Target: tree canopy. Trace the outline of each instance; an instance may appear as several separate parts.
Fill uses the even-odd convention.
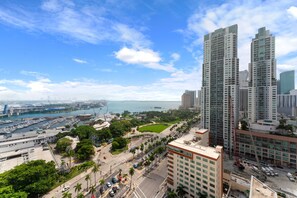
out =
[[[73,142],[72,140],[65,137],[60,139],[57,141],[57,143],[55,149],[59,152],[65,152],[67,147],[70,146],[71,146],[72,142]]]
[[[47,162],[47,163],[43,160],[35,160],[15,167],[15,168],[0,175],[0,179],[1,181],[0,185],[0,189],[4,190],[6,194],[17,194],[10,197],[26,197],[26,193],[30,197],[34,198],[40,195],[44,194],[50,190],[51,186],[55,183],[58,176],[57,169],[56,171],[54,162]],[[2,188],[7,186],[11,186],[10,192]],[[4,196],[5,198],[5,193]]]
[[[77,160],[78,159],[82,161],[84,160],[88,160],[90,159],[92,155],[94,155],[95,152],[94,151],[93,145],[91,141],[92,140],[87,139],[83,139],[85,140],[80,141],[77,145],[75,149],[76,153]]]
[[[78,136],[80,140],[86,139],[90,139],[96,132],[96,130],[91,126],[86,125],[83,125],[79,126],[72,131],[73,134]]]

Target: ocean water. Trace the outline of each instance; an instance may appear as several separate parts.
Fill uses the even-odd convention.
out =
[[[55,113],[51,113],[25,114],[6,118],[2,118],[3,120],[6,119],[10,119],[8,120],[15,119],[26,118],[43,117],[47,117],[68,116],[72,116],[82,114],[91,114],[102,115],[108,113],[121,113],[125,111],[126,110],[133,113],[133,112],[154,111],[165,111],[171,109],[178,109],[181,103],[180,101],[107,101],[107,106],[100,108],[95,108],[83,110],[74,111],[70,112]],[[157,107],[159,108],[154,108]]]

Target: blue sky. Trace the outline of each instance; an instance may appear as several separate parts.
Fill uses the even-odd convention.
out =
[[[156,0],[100,0],[76,1],[64,0],[26,1],[20,0],[0,0],[0,100],[28,100],[37,99],[66,100],[95,99],[122,100],[180,100],[181,93],[186,89],[198,90],[201,86],[201,69],[203,49],[203,35],[218,28],[238,24],[239,30],[238,42],[240,63],[240,70],[247,69],[250,55],[250,43],[258,28],[265,26],[276,36],[276,56],[278,63],[277,68],[279,72],[297,68],[297,2],[293,0],[270,1],[239,1]]]

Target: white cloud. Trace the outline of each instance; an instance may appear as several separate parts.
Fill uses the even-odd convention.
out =
[[[296,6],[292,6],[286,11],[294,17],[297,18],[297,7]]]
[[[86,64],[89,63],[85,60],[84,60],[77,58],[73,58],[72,60],[77,63],[82,64]]]
[[[180,55],[177,53],[173,53],[172,52],[171,57],[175,63],[177,61],[180,59]]]
[[[113,70],[108,68],[102,68],[104,69],[99,69],[99,71],[104,72],[117,72]]]
[[[30,71],[22,70],[20,73],[23,75],[36,77],[37,79],[41,79],[46,77],[47,75],[48,74],[44,74],[39,72]]]
[[[172,100],[180,100],[181,95],[185,89],[190,89],[197,90],[197,87],[200,87],[200,82],[197,81],[197,76],[201,76],[201,71],[195,68],[186,72],[181,70],[176,70],[170,73],[170,77],[161,79],[149,84],[143,85],[129,85],[125,86],[117,84],[104,82],[92,79],[80,79],[58,82],[54,82],[48,78],[38,78],[37,75],[35,80],[17,80],[19,79],[10,80],[4,79],[0,80],[0,98],[3,100],[11,100],[12,98],[15,100],[32,100],[33,97],[36,100],[40,100],[48,98],[59,100],[74,100],[72,99],[81,100],[97,99],[118,100],[153,100],[157,101]],[[109,72],[108,68],[105,72]]]
[[[150,49],[136,49],[124,47],[123,48],[116,52],[115,53],[115,57],[120,60],[126,63],[131,64],[143,65],[144,67],[159,70],[163,70],[168,72],[172,72],[176,70],[175,69],[172,64],[159,64],[162,60],[159,54]]]
[[[151,42],[145,38],[145,37],[142,33],[138,31],[133,28],[126,26],[128,25],[120,24],[116,24],[114,27],[114,28],[119,34],[119,40],[126,43],[131,44],[133,48],[147,47],[151,45]]]
[[[296,13],[295,8],[297,8],[291,5],[296,1],[260,1],[254,0],[248,1],[241,0],[234,2],[228,2],[218,6],[214,6],[207,8],[199,8],[188,20],[187,29],[183,31],[185,35],[190,41],[190,47],[191,51],[196,52],[198,51],[198,57],[204,52],[202,51],[203,45],[203,36],[208,33],[213,31],[216,29],[226,27],[234,24],[238,24],[238,54],[240,61],[240,70],[247,69],[248,64],[250,61],[250,44],[252,39],[258,31],[258,28],[266,26],[276,38],[276,58],[280,59],[290,54],[297,52],[297,38],[296,40],[297,30],[296,28],[297,20],[291,16]]]
[[[115,53],[116,58],[124,62],[132,64],[140,64],[157,63],[161,61],[159,54],[149,49],[144,49],[138,50],[134,49],[130,49],[126,47],[123,47],[122,49]]]
[[[120,23],[108,15],[113,11],[106,11],[104,6],[99,6],[95,2],[91,5],[87,4],[75,4],[74,2],[66,0],[45,0],[41,5],[42,12],[38,11],[28,11],[17,5],[10,4],[12,5],[6,7],[0,6],[0,23],[3,23],[35,32],[43,32],[58,35],[65,39],[66,39],[94,44],[104,41],[120,42],[137,47],[143,46],[148,47],[151,43],[138,28],[133,28],[125,24]]]

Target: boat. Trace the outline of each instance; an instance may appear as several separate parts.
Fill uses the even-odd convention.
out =
[[[162,107],[156,106],[155,105],[154,109],[162,109]]]

